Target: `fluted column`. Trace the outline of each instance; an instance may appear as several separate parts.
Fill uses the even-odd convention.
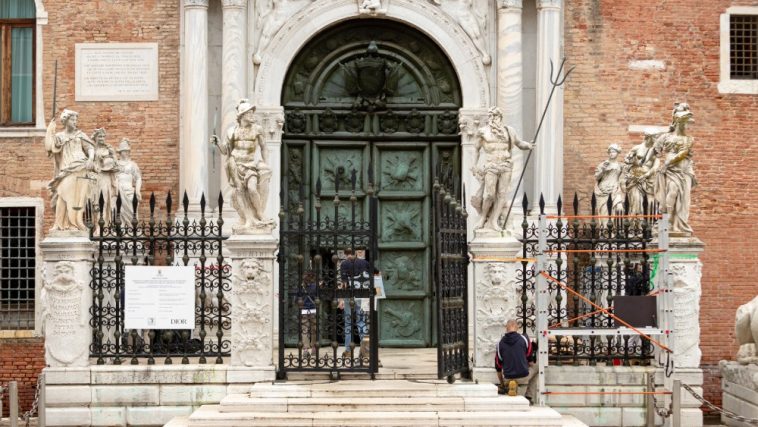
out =
[[[246,17],[248,0],[222,0],[223,16],[222,67],[222,117],[219,137],[223,138],[226,134],[227,130],[236,123],[236,107],[240,99],[245,98],[246,90]],[[221,186],[225,199],[231,200],[231,191],[226,174],[226,167],[221,167]],[[233,213],[234,209],[227,209],[227,213]]]
[[[208,0],[184,0],[184,35],[182,81],[182,133],[181,180],[182,190],[186,190],[193,207],[199,202],[200,196],[208,191],[208,146],[209,142],[208,121]]]
[[[547,210],[552,211],[556,209],[557,198],[562,191],[563,181],[563,89],[559,87],[555,92],[540,132],[535,153],[535,177],[534,196],[532,200],[536,203],[541,192],[545,197]],[[551,89],[550,77],[550,60],[554,65],[554,72],[556,74],[561,61],[562,19],[561,0],[537,0],[538,18],[537,79],[536,83],[537,119],[538,121],[544,109]]]
[[[497,105],[503,112],[503,117],[506,124],[513,127],[522,139],[529,140],[531,135],[527,136],[523,135],[523,75],[522,52],[522,0],[498,0],[498,6],[497,71]],[[525,156],[523,150],[513,149],[513,170],[508,197],[510,201],[517,185],[522,170],[524,166]],[[513,208],[506,229],[510,228],[511,224],[520,224],[520,220],[514,221],[516,217],[520,217],[520,210]],[[524,191],[522,183],[515,200],[519,202]]]

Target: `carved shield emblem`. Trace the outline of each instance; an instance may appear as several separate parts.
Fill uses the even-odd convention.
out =
[[[357,76],[358,84],[360,88],[362,96],[368,98],[375,98],[379,96],[384,88],[386,80],[385,67],[385,60],[377,58],[369,58],[356,61]]]

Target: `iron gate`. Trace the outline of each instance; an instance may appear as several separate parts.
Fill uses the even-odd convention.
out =
[[[434,206],[435,248],[434,258],[435,270],[435,279],[438,313],[438,338],[437,342],[438,374],[439,379],[445,378],[452,383],[457,373],[465,377],[469,376],[467,297],[467,279],[468,253],[465,203],[459,203],[455,198],[455,192],[447,189],[436,179],[434,184],[433,201]]]
[[[376,256],[377,202],[374,192],[372,168],[369,164],[367,177],[368,219],[361,214],[356,186],[357,170],[348,173],[342,166],[336,170],[331,204],[333,209],[322,209],[322,199],[331,195],[322,194],[322,184],[320,178],[316,182],[311,212],[306,211],[304,186],[300,185],[296,212],[284,213],[284,207],[291,206],[289,199],[283,203],[279,255],[279,379],[285,379],[288,371],[361,372],[376,374],[378,367],[378,338],[375,306],[374,267]],[[360,260],[360,251],[365,252],[365,262],[346,261],[345,253],[350,252]],[[340,182],[350,182],[351,191],[341,193]],[[284,190],[283,194],[289,195],[290,191]]]
[[[151,194],[147,221],[139,217],[140,204],[135,195],[131,204],[131,221],[122,221],[122,197],[117,197],[112,219],[106,222],[103,214],[105,202],[101,194],[96,211],[89,203],[86,214],[91,240],[97,244],[96,258],[93,262],[90,286],[93,291],[90,323],[93,335],[90,354],[100,365],[110,361],[114,364],[121,364],[127,358],[131,364],[138,364],[140,359],[147,359],[147,364],[154,364],[156,357],[165,357],[163,364],[172,364],[172,357],[180,357],[182,365],[190,363],[190,357],[196,358],[197,363],[207,363],[207,358],[212,357],[217,364],[223,363],[223,357],[230,356],[231,344],[228,333],[231,326],[231,306],[226,296],[231,292],[231,270],[223,255],[222,244],[229,237],[223,235],[223,197],[219,194],[217,219],[206,217],[206,202],[204,194],[200,201],[200,218],[191,220],[188,215],[189,201],[186,191],[182,201],[182,213],[172,211],[172,198],[169,192],[165,202],[165,216],[161,217],[157,211],[155,195]],[[124,302],[125,265],[195,266],[195,322],[192,329],[180,330],[126,330],[124,326]]]

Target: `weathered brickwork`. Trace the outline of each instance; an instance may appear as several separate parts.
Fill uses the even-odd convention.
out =
[[[758,211],[758,194],[751,190],[758,187],[758,140],[754,118],[758,112],[755,95],[719,94],[719,17],[730,6],[756,4],[749,1],[676,2],[659,0],[628,2],[589,0],[572,0],[565,2],[565,52],[570,64],[576,67],[565,88],[565,193],[577,191],[584,197],[591,197],[594,167],[607,156],[606,149],[610,143],[620,143],[625,151],[642,141],[642,135],[628,133],[629,125],[668,125],[674,101],[687,101],[696,116],[689,133],[695,137],[694,155],[698,185],[693,192],[691,222],[696,235],[704,241],[701,316],[701,346],[707,399],[721,401],[717,364],[719,360],[733,358],[737,349],[733,329],[735,308],[755,297],[758,254],[754,249],[758,236],[753,218]],[[666,69],[631,70],[630,61],[661,60]]]
[[[42,339],[38,338],[18,339],[0,339],[0,384],[4,387],[11,381],[18,381],[20,414],[22,414],[31,408],[34,398],[38,376],[44,367],[44,344]],[[2,395],[3,405],[2,417],[8,417],[9,397],[7,391]]]

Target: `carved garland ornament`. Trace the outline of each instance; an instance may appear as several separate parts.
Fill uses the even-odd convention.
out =
[[[265,365],[270,362],[270,345],[271,339],[269,326],[272,314],[268,289],[271,279],[262,262],[254,257],[240,261],[240,272],[234,276],[234,285],[235,303],[232,345],[233,352],[239,357],[239,361],[246,366],[256,366]]]

